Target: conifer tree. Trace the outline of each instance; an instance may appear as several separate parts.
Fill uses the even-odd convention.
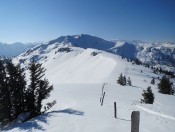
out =
[[[0,125],[5,124],[3,123],[8,123],[11,119],[11,104],[10,99],[9,90],[7,86],[6,72],[5,67],[0,59]]]
[[[19,101],[17,98],[18,95],[16,94],[18,94],[17,89],[18,85],[17,87],[16,78],[17,70],[13,63],[12,63],[10,59],[7,63],[6,68],[8,76],[7,79],[7,86],[9,90],[11,106],[10,111],[11,109],[11,120],[15,119],[17,115],[17,105]]]
[[[148,87],[146,91],[144,89],[142,94],[143,98],[142,100],[141,98],[141,103],[152,104],[153,104],[154,100],[154,93],[153,95],[151,87]]]
[[[46,70],[43,68],[41,64],[37,63],[33,60],[29,66],[30,74],[31,72],[30,79],[31,81],[29,87],[27,91],[27,110],[32,113],[30,118],[31,118],[40,114],[41,114],[42,100],[47,98],[48,96],[49,98],[50,93],[53,89],[53,86],[49,86],[49,84],[48,80],[44,79],[45,80],[41,79],[44,77],[45,73]]]
[[[127,85],[131,86],[132,84],[130,77],[128,77],[127,81]]]
[[[123,85],[124,85],[123,78],[123,77],[122,73],[121,73],[117,81],[118,84]]]
[[[37,95],[38,95],[36,104],[38,105],[36,107],[38,108],[36,109],[38,114],[39,114],[43,113],[41,112],[42,104],[42,100],[46,99],[50,96],[50,92],[53,90],[53,86],[51,86],[53,85],[49,86],[49,83],[47,79],[43,79],[45,80],[40,80],[38,89],[37,90]]]
[[[123,76],[123,85],[126,85],[127,83],[126,76]]]
[[[152,84],[154,85],[155,83],[155,78],[152,78],[151,83]]]
[[[29,65],[30,77],[30,81],[31,81],[29,86],[27,90],[27,96],[26,94],[27,98],[26,97],[27,101],[27,111],[31,112],[31,117],[33,117],[37,115],[36,104],[37,100],[36,96],[37,98],[37,93],[36,93],[38,86],[39,88],[39,83],[40,79],[44,76],[45,69],[41,67],[41,64],[35,62],[34,59],[33,59],[31,63]]]
[[[174,83],[170,82],[170,79],[164,75],[160,81],[160,83],[158,85],[159,92],[163,94],[169,94],[170,95],[174,93],[173,84]]]
[[[17,89],[18,95],[17,100],[18,98],[17,111],[17,115],[18,115],[23,112],[25,112],[26,108],[25,110],[26,100],[26,96],[25,98],[26,90],[26,83],[24,69],[23,70],[19,64],[16,66],[17,70],[16,81],[18,82],[16,82],[18,87]]]
[[[26,112],[30,112],[30,115],[25,121],[36,116],[41,114],[45,112],[53,106],[56,102],[55,99],[52,103],[47,103],[47,107],[44,108],[46,108],[43,112],[41,111],[42,105],[42,101],[50,96],[50,92],[54,89],[53,88],[52,84],[50,87],[48,80],[46,79],[42,79],[45,73],[45,69],[43,68],[41,64],[37,63],[33,60],[29,66],[29,70],[31,73],[30,77],[31,81],[29,86],[27,90],[26,87],[26,83],[24,71],[20,66],[21,65],[14,65],[11,60],[10,60],[6,62],[6,68],[0,60],[0,125],[2,125],[8,123],[13,120],[17,118],[19,114]]]
[[[122,73],[121,73],[117,81],[117,83],[123,86],[127,84],[126,76],[123,76]]]
[[[24,105],[25,97],[25,88],[26,84],[24,70],[19,66],[21,65],[17,65],[15,66],[11,61],[10,59],[7,63],[6,69],[7,68],[8,79],[7,86],[9,90],[11,106],[11,120],[16,119],[18,115],[25,111],[25,103]]]

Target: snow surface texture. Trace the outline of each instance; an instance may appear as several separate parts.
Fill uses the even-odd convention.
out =
[[[141,112],[140,117],[140,132],[156,132],[154,131],[163,132],[174,132],[175,128],[175,108],[174,104],[175,100],[175,96],[171,95],[165,95],[158,93],[157,86],[158,85],[151,85],[150,82],[153,77],[157,78],[159,75],[153,73],[151,69],[146,68],[142,66],[133,65],[125,60],[122,60],[121,57],[104,51],[93,49],[85,49],[65,44],[56,43],[52,44],[47,44],[36,47],[29,51],[19,56],[12,61],[19,62],[27,69],[27,65],[33,56],[47,69],[46,76],[54,86],[54,90],[48,101],[54,100],[58,103],[45,114],[35,118],[22,124],[17,123],[7,128],[3,131],[16,132],[33,132],[38,131],[55,132],[59,131],[64,132],[129,132],[131,128],[131,112],[137,110]],[[140,100],[142,97],[143,90],[149,86],[151,86],[154,94],[155,94],[155,101],[153,105],[145,104],[141,104]],[[116,82],[121,72],[127,77],[130,77],[132,81],[132,86],[122,86],[117,84]],[[100,101],[100,97],[102,97],[102,87],[105,82],[104,91],[106,94],[104,98],[104,103],[101,107]],[[113,106],[114,102],[117,102],[117,119],[114,118],[114,110]],[[156,78],[156,84],[159,82]],[[46,101],[42,103],[48,102]]]

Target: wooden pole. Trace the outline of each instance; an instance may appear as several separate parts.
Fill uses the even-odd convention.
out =
[[[102,107],[103,104],[105,93],[104,91],[101,104]]]
[[[116,102],[114,102],[114,117],[117,118],[117,109]]]
[[[105,82],[102,87],[102,96],[104,94],[104,90]]]
[[[139,128],[140,116],[140,111],[133,111],[131,115],[131,132],[139,132]]]

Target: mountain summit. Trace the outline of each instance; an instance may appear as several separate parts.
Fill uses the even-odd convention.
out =
[[[127,58],[133,59],[137,58],[143,62],[143,63],[147,63],[152,65],[165,66],[174,67],[175,67],[175,43],[165,42],[166,43],[160,42],[155,42],[151,43],[140,41],[122,41],[118,40],[114,41],[109,41],[93,36],[85,34],[80,34],[82,35],[74,35],[62,36],[56,39],[50,41],[32,49],[33,50],[40,48],[41,48],[40,51],[44,50],[49,45],[64,45],[76,47],[87,48],[91,48],[110,52]]]
[[[53,45],[50,50],[59,46],[67,46],[80,47],[85,49],[87,48],[91,48],[105,51],[113,53],[127,58],[134,59],[138,58],[138,59],[144,63],[146,63],[155,66],[162,66],[160,67],[166,68],[166,66],[168,66],[173,70],[175,71],[174,66],[175,68],[175,43],[165,42],[156,42],[150,43],[137,40],[133,41],[118,40],[114,41],[110,41],[97,37],[85,34],[82,34],[78,35],[70,35],[58,37],[58,38],[45,43],[41,43],[37,46],[28,50],[26,53],[27,56],[29,53],[36,52],[39,48],[38,55],[45,52],[45,51],[49,45]],[[18,44],[10,45],[6,45],[5,49],[4,46],[5,45],[0,44],[0,51],[1,55],[8,56],[13,56],[22,53],[27,47],[26,45]]]

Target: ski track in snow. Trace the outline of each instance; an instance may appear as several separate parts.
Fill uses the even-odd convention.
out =
[[[144,111],[154,115],[158,115],[158,116],[172,120],[174,120],[175,122],[175,117],[158,112],[154,111],[153,111],[144,107],[137,105],[136,107],[143,110]]]

